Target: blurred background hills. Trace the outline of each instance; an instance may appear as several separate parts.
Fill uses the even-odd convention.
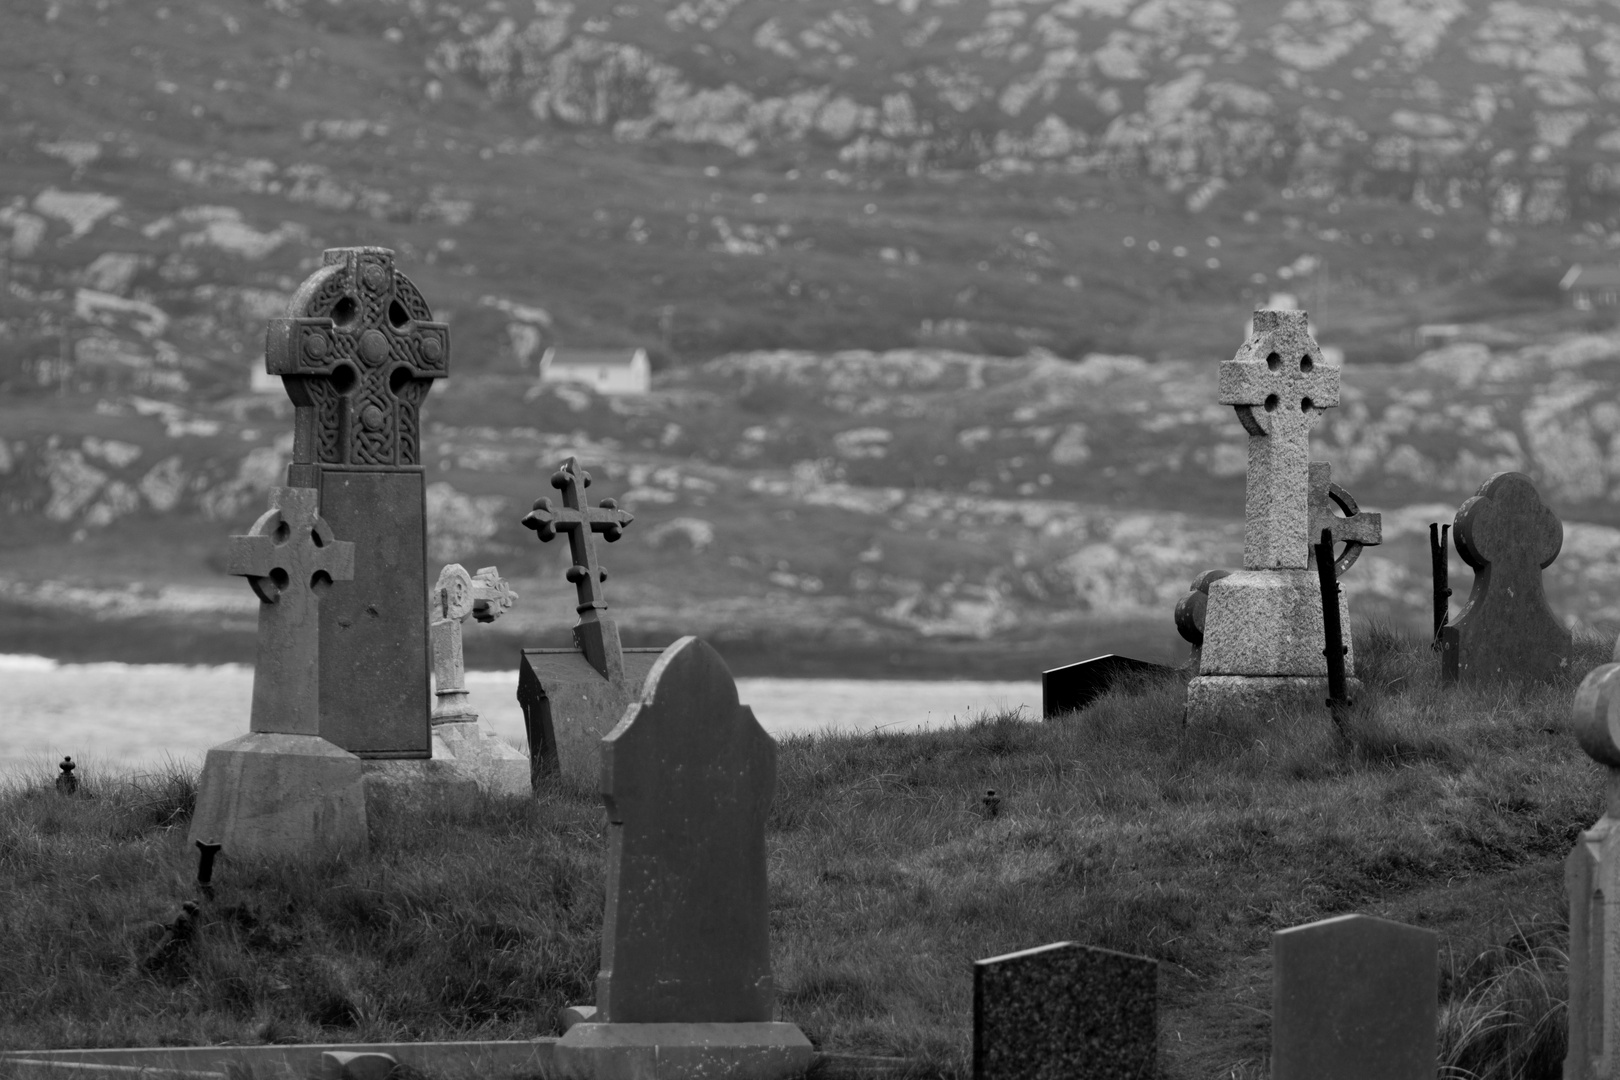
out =
[[[1566,522],[1565,552],[1547,573],[1559,612],[1586,625],[1620,622],[1615,493],[1620,474],[1613,293],[1574,294],[1620,258],[1620,12],[1606,5],[1318,0],[1233,4],[1209,0],[557,3],[41,1],[8,14],[0,60],[0,648],[82,658],[221,660],[251,657],[253,597],[223,570],[224,537],[255,518],[290,454],[290,407],[277,387],[254,389],[264,328],[328,246],[386,245],[452,331],[452,373],[424,407],[433,560],[500,565],[525,597],[496,633],[467,635],[475,659],[507,667],[514,641],[555,641],[573,618],[561,559],[516,523],[562,457],[577,452],[639,520],[603,558],[614,573],[608,596],[632,640],[707,633],[747,672],[1031,674],[1039,666],[1115,649],[1166,659],[1177,646],[1169,611],[1196,573],[1241,559],[1243,429],[1214,399],[1214,365],[1235,351],[1253,306],[1290,300],[1310,310],[1318,340],[1344,354],[1344,395],[1313,444],[1364,507],[1384,513],[1386,545],[1363,556],[1347,582],[1356,612],[1426,622],[1426,532],[1496,469],[1527,470]],[[550,347],[647,350],[655,373],[649,393],[607,395],[538,379]]]

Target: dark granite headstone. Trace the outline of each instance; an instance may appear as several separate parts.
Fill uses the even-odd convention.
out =
[[[333,596],[320,610],[322,735],[339,747],[366,758],[423,758],[431,755],[424,472],[420,458],[420,408],[434,380],[448,374],[449,340],[446,325],[435,322],[418,289],[393,266],[393,252],[383,248],[342,248],[325,251],[325,265],[302,283],[289,306],[289,317],[269,320],[266,345],[266,371],[281,378],[295,406],[295,435],[289,484],[318,489],[323,518],[365,552],[352,585]]]
[[[1177,669],[1164,665],[1113,654],[1108,654],[1043,672],[1042,689],[1043,719],[1048,719],[1084,708],[1120,681],[1135,676],[1159,677],[1177,674]]]
[[[978,961],[974,969],[973,1073],[975,1080],[1153,1080],[1156,1060],[1157,962],[1149,959],[1067,941]]]
[[[1568,666],[1572,653],[1572,635],[1551,610],[1542,587],[1541,572],[1554,561],[1562,547],[1563,529],[1558,516],[1543,503],[1530,478],[1519,472],[1504,472],[1493,475],[1457,512],[1453,532],[1456,550],[1475,571],[1473,589],[1459,616],[1441,631],[1443,676],[1450,682],[1530,681],[1550,678]]]
[[[647,674],[663,650],[658,648],[623,648],[616,624],[608,615],[604,589],[607,573],[598,563],[592,537],[599,532],[608,543],[617,541],[634,517],[609,498],[592,508],[585,494],[592,479],[571,456],[551,478],[550,485],[561,493],[563,505],[555,508],[548,497],[537,500],[522,522],[545,543],[566,532],[572,561],[566,577],[577,588],[575,649],[528,649],[522,651],[517,696],[525,716],[534,783],[557,772],[583,784],[595,784],[598,774],[598,745],[637,698]]]
[[[1438,987],[1437,933],[1361,914],[1349,914],[1283,930],[1273,935],[1272,1079],[1281,1080],[1432,1080],[1436,1076]]]
[[[719,654],[696,637],[683,637],[663,652],[649,674],[639,699],[601,744],[601,791],[611,828],[607,895],[595,1021],[603,1023],[743,1023],[771,1021],[774,999],[770,965],[765,828],[776,780],[776,746],[747,706],[739,704],[735,682]]]

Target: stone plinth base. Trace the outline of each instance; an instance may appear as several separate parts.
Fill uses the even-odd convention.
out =
[[[552,1061],[555,1080],[786,1080],[800,1075],[811,1066],[813,1050],[807,1038],[794,1024],[771,1022],[743,1023],[575,1023],[554,1047]]]
[[[1272,677],[1281,675],[1325,677],[1324,636],[1320,582],[1315,569],[1240,570],[1210,583],[1205,616],[1204,639],[1199,657],[1200,671],[1212,674]],[[1346,646],[1345,671],[1352,676],[1354,667],[1347,599],[1341,586],[1339,598],[1341,632]]]
[[[493,794],[526,796],[532,793],[529,758],[525,753],[510,745],[487,724],[473,716],[470,721],[435,722],[432,728],[434,757],[453,760],[458,771],[474,780],[481,788]]]
[[[189,836],[192,842],[218,843],[225,858],[274,857],[364,851],[368,843],[362,760],[319,736],[252,732],[207,751]]]
[[[1201,675],[1191,680],[1187,688],[1186,721],[1192,724],[1210,722],[1220,718],[1256,717],[1269,721],[1286,713],[1319,711],[1326,715],[1328,690],[1326,677],[1282,676]],[[1351,678],[1346,680],[1347,696],[1354,702],[1362,688],[1359,680]]]

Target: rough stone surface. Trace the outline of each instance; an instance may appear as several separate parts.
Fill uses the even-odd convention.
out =
[[[251,711],[251,731],[320,735],[319,656],[319,615],[323,598],[333,582],[349,582],[354,576],[354,543],[337,540],[330,525],[318,515],[318,493],[312,489],[277,487],[270,492],[271,509],[259,517],[246,535],[232,537],[227,572],[245,577],[260,600],[256,662]]]
[[[1133,678],[1157,679],[1176,675],[1177,669],[1165,665],[1114,654],[1108,654],[1062,667],[1044,671],[1042,681],[1042,711],[1043,719],[1074,712],[1084,708],[1105,693],[1118,682]]]
[[[481,788],[493,794],[506,795],[525,795],[532,792],[531,764],[528,755],[510,744],[481,719],[472,721],[435,724],[433,730],[433,760],[443,760],[451,764],[457,773],[472,780]]]
[[[1327,677],[1200,675],[1188,681],[1185,717],[1190,722],[1208,722],[1223,717],[1231,718],[1248,717],[1270,721],[1293,713],[1319,711],[1328,694]],[[1362,684],[1358,679],[1346,678],[1346,694],[1353,701],[1361,694]]]
[[[1149,1080],[1156,1075],[1157,962],[1149,959],[1067,941],[975,962],[974,974],[973,1068],[975,1080],[1063,1080],[1080,1077],[1108,1080]]]
[[[1221,362],[1218,379],[1218,401],[1233,406],[1249,437],[1246,491],[1245,569],[1304,569],[1308,566],[1309,490],[1309,432],[1328,408],[1338,405],[1340,369],[1326,364],[1309,330],[1307,312],[1265,309],[1254,312],[1254,333],[1230,361]]]
[[[1273,934],[1272,1078],[1282,1080],[1433,1080],[1436,1074],[1438,991],[1437,933],[1361,914],[1350,914],[1284,930]]]
[[[611,828],[606,910],[595,1005],[602,1023],[754,1023],[772,1020],[774,994],[770,968],[765,826],[775,787],[777,748],[747,706],[740,705],[732,676],[715,650],[695,637],[683,637],[664,651],[652,668],[641,696],[601,745],[601,791]]]
[[[522,650],[517,696],[524,713],[535,786],[544,785],[548,776],[561,775],[577,785],[595,786],[600,774],[600,742],[623,717],[626,709],[637,699],[648,673],[664,650],[653,648],[619,648],[618,679],[604,677],[578,648]],[[612,640],[617,641],[616,627],[609,630]]]
[[[1321,589],[1315,570],[1238,571],[1210,583],[1200,667],[1201,675],[1297,676],[1326,676]],[[1348,603],[1342,589],[1339,597],[1341,626],[1348,626]],[[1347,638],[1346,675],[1354,674],[1354,647]]]
[[[309,855],[319,852],[358,852],[367,847],[367,819],[361,760],[315,735],[253,732],[210,749],[206,755],[189,837],[191,842],[218,843],[226,859]]]
[[[1463,683],[1544,680],[1566,668],[1572,655],[1572,635],[1552,611],[1543,592],[1541,572],[1555,560],[1562,546],[1563,528],[1558,516],[1543,503],[1530,478],[1521,473],[1504,472],[1493,475],[1459,508],[1452,533],[1458,551],[1476,573],[1468,601],[1443,635],[1445,673]]]
[[[1615,1064],[1620,1063],[1620,1015],[1614,1008],[1617,972],[1615,958],[1620,957],[1620,883],[1615,880],[1620,867],[1620,784],[1620,663],[1608,663],[1591,671],[1577,690],[1571,712],[1577,743],[1605,770],[1606,802],[1604,813],[1591,828],[1583,832],[1564,862],[1564,879],[1569,904],[1568,1045],[1563,1074],[1565,1080],[1603,1080],[1614,1075]]]
[[[368,758],[425,757],[430,753],[424,486],[420,454],[420,410],[433,381],[448,374],[449,330],[435,321],[417,288],[393,266],[393,252],[382,248],[328,249],[324,265],[301,284],[289,305],[289,317],[268,320],[265,370],[281,378],[295,407],[295,436],[289,482],[320,489],[323,515],[366,553],[352,587],[321,611],[323,734],[339,746]]]

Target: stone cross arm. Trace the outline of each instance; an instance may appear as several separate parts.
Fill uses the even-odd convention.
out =
[[[316,514],[318,494],[313,488],[279,488],[272,490],[272,508],[257,519],[247,535],[232,536],[226,572],[247,578],[256,595],[265,603],[276,603],[283,592],[296,584],[319,592],[332,582],[354,579],[354,543],[336,540],[329,525]]]
[[[471,592],[472,608],[471,613],[475,621],[482,623],[490,623],[496,620],[509,609],[519,597],[510,587],[507,581],[499,576],[497,568],[492,566],[480,569],[473,575]]]

